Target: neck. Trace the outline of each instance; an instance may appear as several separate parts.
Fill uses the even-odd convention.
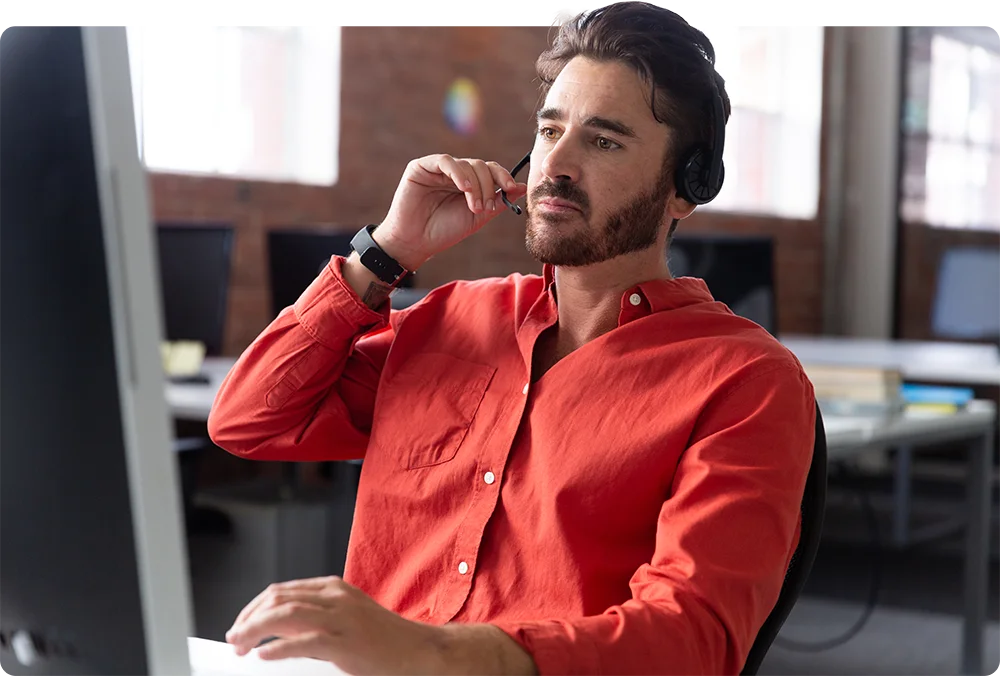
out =
[[[639,283],[656,279],[671,279],[662,243],[658,242],[652,248],[584,267],[556,267],[555,274],[558,308],[558,341],[567,351],[571,351],[617,327],[623,292]]]

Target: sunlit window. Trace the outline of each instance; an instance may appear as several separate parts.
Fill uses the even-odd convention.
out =
[[[698,26],[710,38],[716,51],[717,69],[725,80],[732,107],[732,114],[728,123],[724,156],[726,171],[724,187],[717,199],[701,208],[807,219],[816,217],[820,179],[820,133],[822,110],[823,55],[823,27],[738,27],[721,25]]]
[[[980,45],[938,33],[929,35],[917,32],[911,40],[906,91],[903,107],[903,166],[900,207],[902,219],[944,227],[1000,230],[1000,55]]]
[[[264,180],[330,185],[337,181],[338,161],[340,78],[340,27],[205,27],[127,28],[140,152],[144,162],[151,171],[219,175]]]

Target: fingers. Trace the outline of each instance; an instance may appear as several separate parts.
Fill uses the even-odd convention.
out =
[[[491,161],[486,163],[490,170],[495,184],[500,188],[508,192],[514,189],[516,183],[511,174],[502,166],[495,162]]]
[[[304,657],[323,660],[328,658],[327,642],[330,638],[321,632],[310,632],[298,636],[277,639],[257,649],[257,656],[264,660],[273,660]]]
[[[332,585],[336,585],[339,578],[335,576],[331,577],[313,578],[276,583],[270,585],[253,599],[239,614],[233,624],[234,629],[243,622],[253,613],[266,604],[278,605],[292,592],[316,592],[326,589]]]
[[[439,155],[436,161],[439,170],[450,178],[456,187],[465,193],[467,202],[471,211],[475,212],[475,202],[478,195],[481,200],[478,176],[468,162],[460,161],[448,155]]]
[[[478,159],[458,159],[446,154],[428,156],[415,160],[410,164],[428,173],[446,176],[455,187],[464,193],[470,211],[477,214],[498,212],[504,208],[498,192],[501,188],[509,193],[519,194],[519,186],[504,167],[493,161],[488,162]]]
[[[320,632],[327,634],[333,633],[330,627],[333,611],[318,604],[300,601],[296,601],[262,609],[250,617],[241,625],[227,633],[227,642],[233,644],[238,655],[245,655],[263,640],[270,637],[285,638]]]
[[[476,196],[475,210],[478,213],[485,211],[491,212],[495,210],[494,191],[495,187],[493,174],[487,163],[481,160],[466,160],[475,172],[480,190],[480,194]]]

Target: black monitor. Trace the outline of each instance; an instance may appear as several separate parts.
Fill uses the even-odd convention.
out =
[[[216,356],[222,354],[233,243],[233,230],[229,224],[182,224],[160,223],[157,228],[157,244],[166,340],[196,340],[205,344],[207,356]]]
[[[695,235],[685,234],[674,237],[668,251],[668,267],[674,277],[689,276],[703,279],[716,300],[725,304],[736,314],[755,322],[777,337],[778,327],[775,292],[773,242],[770,237],[711,234]]]
[[[9,674],[189,674],[187,638],[191,633],[191,614],[180,507],[159,353],[160,319],[153,275],[153,241],[143,169],[138,158],[124,28],[10,27],[0,37],[0,338],[3,347],[0,392],[0,667]]]
[[[275,317],[283,309],[293,304],[334,255],[349,256],[352,251],[350,244],[355,232],[322,228],[308,229],[276,229],[268,232],[268,252],[272,313]],[[415,302],[424,296],[426,291],[409,291],[413,285],[413,277],[407,277],[400,285],[400,291],[393,296],[392,307],[399,309]]]
[[[283,309],[293,304],[334,255],[348,256],[352,250],[350,244],[354,232],[318,229],[292,230],[288,229],[272,230],[268,233],[268,254],[272,313],[275,317]]]

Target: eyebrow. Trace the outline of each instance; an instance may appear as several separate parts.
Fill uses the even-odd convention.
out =
[[[639,138],[634,130],[627,125],[619,121],[599,116],[591,116],[584,120],[583,125],[589,127],[603,129],[630,138]],[[536,118],[539,122],[543,120],[560,121],[564,118],[564,114],[560,109],[551,107],[541,109],[537,114]]]

